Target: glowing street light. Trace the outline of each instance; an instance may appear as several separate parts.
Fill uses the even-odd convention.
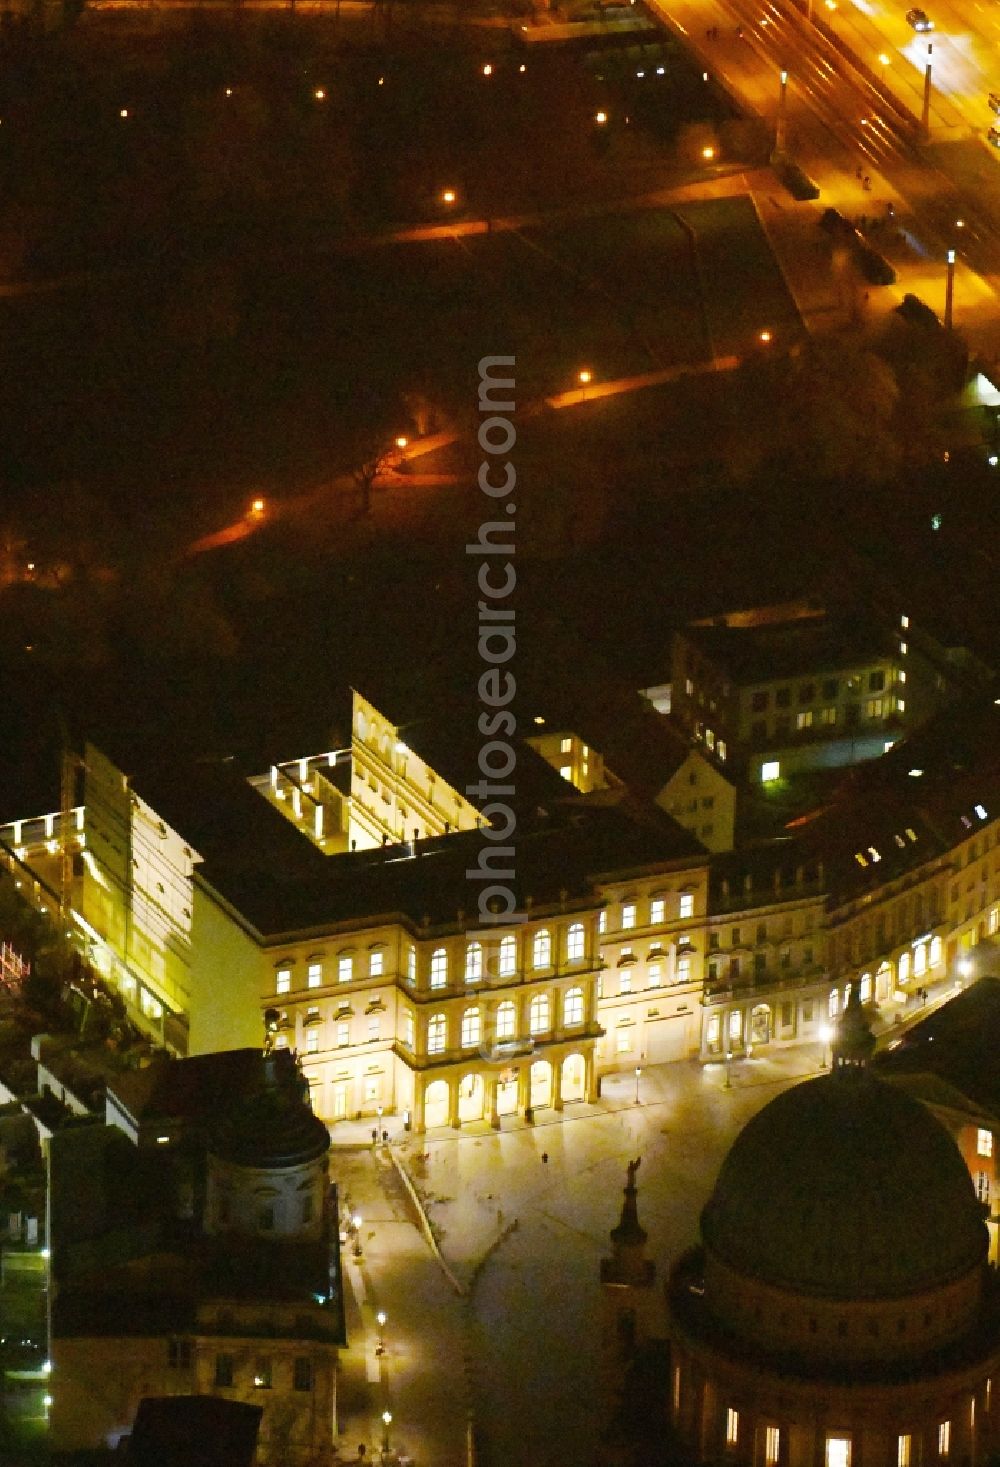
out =
[[[592,378],[591,370],[583,369],[578,372],[578,379],[581,384],[585,386],[591,382]]]
[[[359,1258],[362,1254],[361,1235],[360,1231],[364,1220],[360,1214],[354,1214],[352,1221],[355,1235],[355,1239],[353,1249],[353,1256]]]
[[[701,157],[706,161],[712,161],[716,156],[716,150],[714,146],[710,145],[707,145],[701,149]]]
[[[324,88],[316,88],[314,92],[314,98],[318,101],[324,101],[326,98],[326,92]]]
[[[725,1077],[724,1088],[732,1089],[731,1074],[731,1066],[733,1058],[733,1050],[727,1049],[725,1055]]]
[[[833,1036],[833,1032],[832,1028],[829,1024],[825,1024],[820,1027],[819,1033],[819,1037],[823,1047],[821,1061],[821,1068],[826,1068],[828,1064],[827,1055],[827,1049]]]
[[[128,108],[121,108],[119,114],[120,118],[127,119],[129,115]]]
[[[773,334],[769,329],[765,328],[758,333],[758,338],[761,343],[766,345],[772,342],[773,338]]]
[[[451,189],[447,189],[442,192],[441,197],[442,202],[447,205],[455,204],[457,196],[455,191]]]
[[[393,1419],[391,1411],[387,1409],[382,1411],[383,1433],[383,1442],[382,1447],[383,1453],[388,1453],[390,1449],[389,1440],[390,1442],[389,1431]]]
[[[249,517],[255,519],[260,519],[264,516],[266,507],[266,500],[262,497],[257,497],[251,503],[249,510]]]
[[[405,435],[396,436],[395,445],[399,450],[404,450],[408,445],[409,440]],[[379,1114],[381,1117],[382,1109],[380,1106],[379,1110]]]
[[[640,1079],[642,1071],[640,1065],[635,1068],[635,1102],[638,1106],[640,1102],[640,1092],[639,1094]]]
[[[387,1313],[383,1310],[379,1310],[376,1315],[376,1319],[379,1329],[379,1335],[376,1346],[376,1355],[381,1357],[385,1352],[384,1330],[387,1322]]]
[[[493,67],[491,63],[485,63],[482,67],[482,75],[489,78],[493,73]]]
[[[607,113],[600,109],[595,115],[595,122],[600,125],[603,125],[607,123],[608,119]]]

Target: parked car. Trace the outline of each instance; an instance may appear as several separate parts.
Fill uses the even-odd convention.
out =
[[[931,32],[934,28],[933,22],[923,10],[918,8],[912,8],[905,13],[907,21],[913,29],[919,33]]]

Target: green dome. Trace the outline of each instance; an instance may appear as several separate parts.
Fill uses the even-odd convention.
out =
[[[890,1298],[933,1288],[982,1264],[987,1254],[988,1234],[966,1165],[952,1137],[920,1102],[868,1072],[843,1072],[805,1082],[780,1094],[752,1119],[733,1143],[702,1216],[702,1236],[707,1247],[737,1272],[790,1291],[836,1299]]]

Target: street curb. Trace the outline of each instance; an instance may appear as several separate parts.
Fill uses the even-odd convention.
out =
[[[435,1258],[457,1295],[463,1298],[468,1297],[469,1291],[457,1278],[445,1260],[435,1237],[425,1210],[405,1165],[392,1148],[387,1148],[392,1162],[417,1212],[423,1234]]]
[[[514,1217],[492,1241],[474,1266],[469,1286],[470,1295],[474,1290],[484,1267],[506,1239],[519,1227],[518,1217]]]

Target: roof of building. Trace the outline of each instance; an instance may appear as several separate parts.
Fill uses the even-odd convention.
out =
[[[236,1095],[229,1097],[224,1110],[212,1128],[210,1147],[213,1154],[243,1166],[265,1170],[300,1165],[316,1159],[330,1149],[330,1137],[327,1128],[312,1112],[308,1098],[308,1087],[290,1050],[278,1049],[264,1056],[252,1083]]]
[[[730,679],[739,684],[768,683],[787,677],[820,675],[848,669],[895,653],[895,643],[871,617],[836,616],[751,626],[688,626],[679,635],[725,671]]]
[[[1000,1050],[1000,976],[982,976],[946,1003],[907,1029],[896,1045],[879,1053],[874,1063],[889,1078],[931,1075],[953,1088],[964,1098],[995,1116],[1000,1116],[1000,1076],[996,1057]],[[987,949],[979,949],[985,955],[977,961],[986,961]]]
[[[132,1467],[250,1467],[255,1459],[263,1407],[212,1396],[145,1397],[140,1401],[129,1443],[128,1460]]]
[[[837,1072],[799,1084],[776,1097],[746,1125],[727,1155],[701,1221],[705,1245],[739,1273],[808,1296],[852,1300],[895,1297],[936,1287],[983,1264],[989,1241],[967,1167],[948,1132],[923,1104],[865,1070]]]
[[[243,1094],[257,1082],[262,1064],[261,1050],[254,1048],[244,1048],[185,1058],[158,1055],[144,1068],[124,1072],[110,1081],[107,1088],[119,1108],[139,1126],[180,1121],[205,1127],[217,1119],[235,1095]]]

